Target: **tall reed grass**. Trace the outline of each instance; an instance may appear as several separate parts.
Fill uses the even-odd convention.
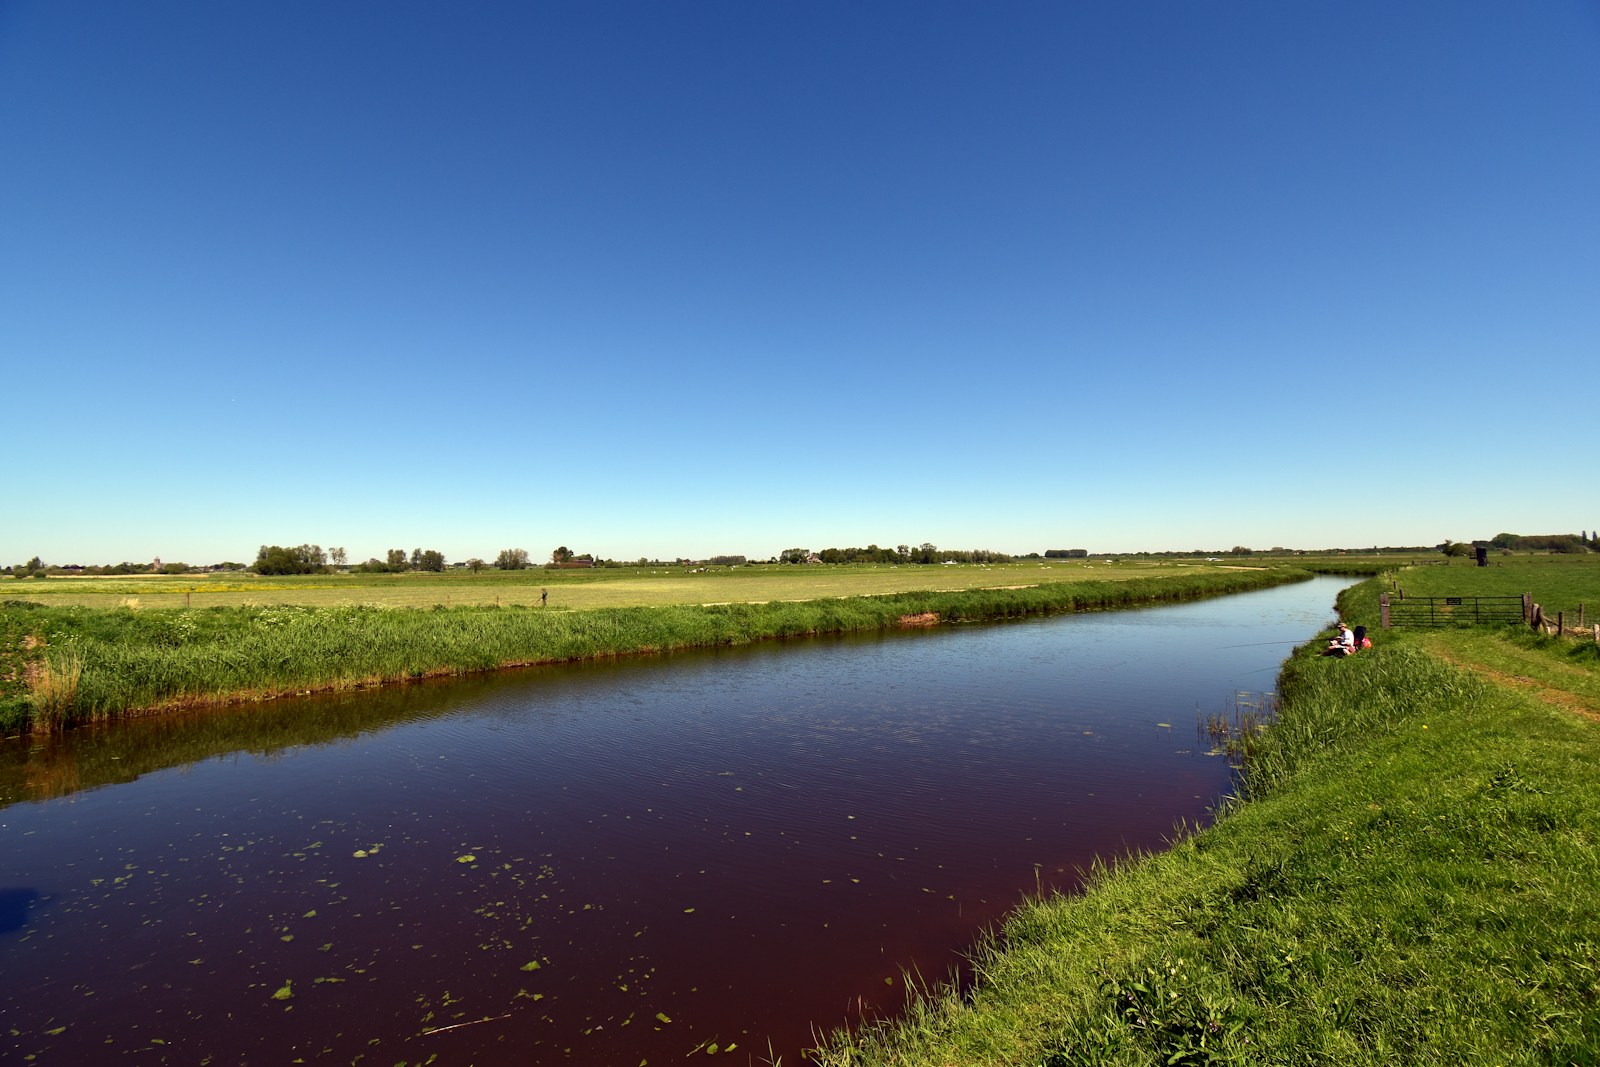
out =
[[[31,726],[35,732],[54,731],[73,721],[84,669],[84,660],[75,646],[50,651],[37,667],[32,685],[33,699]]]

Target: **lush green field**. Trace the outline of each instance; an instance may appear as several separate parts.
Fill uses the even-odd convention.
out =
[[[1157,573],[1153,566],[1093,564],[906,566],[750,566],[735,568],[633,567],[586,570],[463,571],[263,577],[247,573],[163,576],[75,577],[19,580],[14,587],[0,582],[0,593],[51,604],[116,607],[132,602],[139,608],[276,605],[405,607],[538,605],[542,591],[549,590],[551,605],[573,609],[814,599],[832,596],[875,595],[930,589],[963,589],[1077,579],[1098,571],[1134,578]]]
[[[976,955],[977,985],[968,991],[930,990],[895,1025],[837,1038],[821,1060],[828,1065],[1068,1064],[1595,1064],[1600,1049],[1600,910],[1593,906],[1600,867],[1600,669],[1591,641],[1534,636],[1522,630],[1377,631],[1376,602],[1387,577],[1348,591],[1340,606],[1347,620],[1372,626],[1378,645],[1348,660],[1315,656],[1316,642],[1296,654],[1282,674],[1280,718],[1250,746],[1246,801],[1234,804],[1212,828],[1183,838],[1171,850],[1093,874],[1089,891],[1025,905]],[[1399,575],[1408,590],[1470,595],[1515,588],[1554,601],[1600,603],[1600,559],[1524,561],[1499,568],[1425,568]]]
[[[1576,628],[1580,615],[1588,625],[1600,620],[1600,580],[1600,556],[1586,555],[1490,556],[1491,566],[1480,568],[1470,560],[1456,559],[1387,574],[1382,582],[1365,584],[1353,594],[1359,597],[1358,609],[1377,621],[1379,593],[1412,597],[1473,596],[1518,596],[1528,592],[1543,609],[1547,620],[1553,624],[1558,612],[1565,614],[1565,624]]]
[[[585,570],[463,571],[263,577],[248,573],[63,577],[41,579],[0,577],[0,600],[21,599],[62,606],[159,608],[273,605],[421,607],[539,605],[541,590],[549,590],[549,606],[575,609],[629,607],[649,605],[740,603],[1005,587],[1079,581],[1123,581],[1181,572],[1226,572],[1242,568],[1302,566],[1334,573],[1369,573],[1396,562],[1391,558],[1357,556],[1224,559],[1218,562],[1187,559],[1155,560],[1112,556],[1070,561],[1030,561],[1007,564],[790,566],[761,565],[733,568],[631,567]]]
[[[1413,568],[1393,583],[1408,596],[1449,596],[1465,590],[1471,595],[1487,596],[1518,595],[1529,592],[1553,622],[1556,612],[1565,612],[1568,624],[1575,624],[1581,606],[1588,622],[1600,621],[1595,617],[1600,608],[1600,590],[1596,589],[1593,577],[1600,558],[1592,555],[1491,556],[1489,567],[1480,568],[1472,561],[1457,558],[1445,564]]]
[[[1285,568],[1167,568],[1142,575],[1105,565],[1103,577],[1084,567],[1075,580],[1024,585],[1009,571],[997,587],[711,604],[673,604],[567,610],[561,607],[435,605],[429,609],[291,604],[260,607],[152,608],[55,607],[10,600],[2,607],[5,675],[32,678],[30,686],[0,698],[0,729],[46,729],[138,711],[263,698],[313,690],[350,688],[442,675],[474,673],[509,666],[732,644],[811,633],[874,629],[897,625],[908,616],[929,616],[947,622],[1065,611],[1095,610],[1234,592],[1304,578],[1307,572]],[[813,570],[790,581],[789,593],[846,587]],[[955,567],[921,571],[922,581],[955,579]],[[884,586],[902,579],[886,572],[866,576]],[[842,567],[839,583],[861,581]],[[727,578],[720,588],[731,591],[743,578]]]

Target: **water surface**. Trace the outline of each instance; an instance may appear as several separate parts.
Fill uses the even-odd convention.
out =
[[[1341,578],[1174,607],[803,641],[518,673],[119,727],[0,749],[0,1038],[7,1063],[292,1063],[663,1064],[715,1047],[722,1063],[798,1062],[815,1034],[902,1002],[905,973],[947,977],[977,934],[1037,887],[1072,887],[1092,859],[1160,845],[1180,819],[1198,823],[1230,783],[1230,768],[1196,734],[1197,716],[1226,708],[1237,692],[1269,689],[1283,655],[1328,621]]]

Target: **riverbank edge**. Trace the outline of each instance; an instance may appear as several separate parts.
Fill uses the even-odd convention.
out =
[[[300,608],[115,609],[57,608],[9,601],[0,611],[0,671],[11,687],[0,695],[0,733],[10,736],[114,719],[570,662],[658,654],[795,637],[1148,606],[1256,590],[1311,578],[1309,569],[1282,567],[1116,581],[1046,583],[1032,586],[740,604],[647,606],[557,612],[529,608],[443,607],[418,609]]]
[[[1600,869],[1600,789],[1589,772],[1600,753],[1600,737],[1589,723],[1439,659],[1420,638],[1385,630],[1377,648],[1347,660],[1320,657],[1321,636],[1293,651],[1279,676],[1280,712],[1248,756],[1246,796],[1223,804],[1213,825],[1197,832],[1179,826],[1169,849],[1096,865],[1080,892],[1030,900],[979,942],[971,957],[972,982],[913,987],[902,1015],[853,1032],[836,1031],[812,1057],[824,1067],[975,1065],[1314,1064],[1594,1063],[1593,1033],[1600,1032],[1600,917],[1587,904]],[[1345,621],[1375,625],[1376,583],[1369,580],[1340,594]]]

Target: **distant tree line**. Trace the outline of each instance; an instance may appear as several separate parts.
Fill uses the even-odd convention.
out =
[[[319,545],[304,544],[294,547],[272,546],[264,545],[260,546],[256,560],[250,569],[260,575],[289,575],[325,573],[329,570],[327,554]]]
[[[814,553],[808,548],[792,548],[784,550],[777,558],[776,562],[791,564],[807,563],[814,558],[817,562],[834,564],[845,563],[931,564],[944,562],[973,563],[1005,563],[1017,558],[1009,554],[987,549],[942,549],[931,543],[925,543],[919,546],[901,545],[891,548],[871,544],[866,547],[826,548]]]
[[[447,564],[445,556],[437,550],[414,548],[409,555],[402,549],[388,549],[384,561],[374,558],[350,568],[353,573],[400,573],[411,571],[442,572]]]
[[[126,562],[108,565],[46,565],[39,556],[0,569],[0,573],[20,578],[44,578],[52,574],[122,575],[139,574],[178,574],[209,571],[250,570],[263,575],[318,574],[348,565],[344,547],[325,549],[312,543],[295,546],[261,545],[253,565],[232,562],[196,567],[184,563]],[[789,548],[761,564],[802,564],[814,561],[827,564],[877,563],[923,565],[948,562],[990,564],[1042,558],[1037,551],[1019,556],[987,549],[944,549],[926,541],[920,545],[831,547],[815,551],[802,547]],[[1522,535],[1502,532],[1485,541],[1460,542],[1448,540],[1434,546],[1394,546],[1340,549],[1293,550],[1277,546],[1262,551],[1270,555],[1321,556],[1348,552],[1403,553],[1441,552],[1453,556],[1469,555],[1475,548],[1485,547],[1508,551],[1544,551],[1556,553],[1600,552],[1600,530],[1575,534]],[[415,548],[410,551],[389,548],[384,559],[373,558],[348,569],[364,573],[443,572],[450,564],[439,550]],[[564,545],[552,550],[546,568],[665,566],[662,560],[641,557],[631,565],[575,551]],[[509,571],[529,569],[533,564],[525,548],[502,549],[491,564],[475,557],[455,565],[476,573],[486,567]],[[1247,557],[1258,551],[1240,544],[1228,549],[1117,553],[1127,558]],[[675,559],[672,566],[746,566],[751,562],[742,554],[719,554],[704,560]],[[1086,559],[1091,554],[1086,548],[1045,550],[1044,559]]]
[[[1472,542],[1475,546],[1480,544],[1499,549],[1514,551],[1547,551],[1555,553],[1581,553],[1600,550],[1600,532],[1581,531],[1578,535],[1568,534],[1522,535],[1510,533],[1499,533],[1486,542]]]
[[[207,567],[202,566],[196,567],[183,562],[163,563],[159,559],[148,563],[123,562],[110,565],[85,565],[79,564],[47,565],[36,555],[26,563],[13,565],[0,568],[0,574],[8,574],[20,578],[45,578],[52,574],[95,575],[165,574],[170,575],[221,570],[245,570],[244,564],[236,563],[222,563]]]

